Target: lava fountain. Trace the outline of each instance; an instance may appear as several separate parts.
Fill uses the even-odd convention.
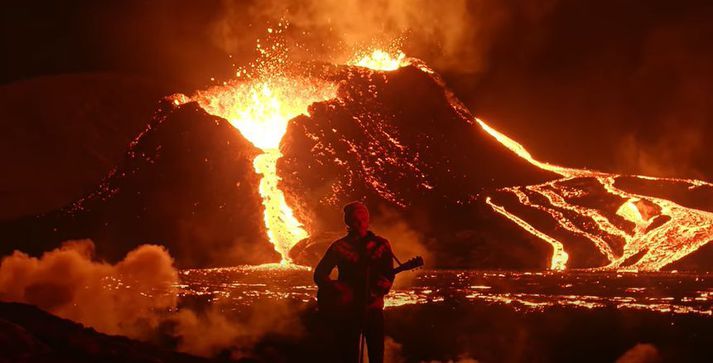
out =
[[[282,156],[279,147],[290,120],[302,114],[308,114],[308,108],[311,104],[336,98],[337,85],[321,79],[286,74],[287,54],[284,44],[273,39],[272,45],[266,48],[258,42],[257,49],[263,58],[251,66],[255,68],[257,76],[238,79],[197,92],[191,98],[181,94],[172,96],[176,105],[194,100],[208,113],[226,119],[248,140],[263,152],[254,159],[253,164],[256,172],[262,176],[259,186],[259,190],[264,208],[264,221],[269,239],[282,258],[280,265],[292,264],[287,254],[295,244],[309,235],[286,202],[284,194],[279,188],[280,178],[277,174],[277,161]],[[394,70],[406,64],[404,55],[401,51],[394,55],[381,49],[355,57],[349,64],[382,71]],[[249,74],[244,70],[238,70],[237,76]]]
[[[281,256],[281,265],[291,265],[288,252],[295,244],[309,235],[286,202],[284,194],[279,188],[279,178],[276,167],[277,161],[282,155],[279,148],[281,140],[286,131],[289,120],[297,116],[308,113],[308,107],[313,103],[336,98],[336,85],[324,80],[287,74],[288,62],[287,46],[280,35],[287,25],[281,23],[278,29],[268,29],[269,36],[266,42],[258,39],[256,49],[259,56],[254,63],[250,63],[247,68],[240,68],[236,73],[236,78],[217,86],[198,91],[190,97],[180,94],[171,96],[176,105],[194,100],[208,113],[228,120],[245,138],[262,151],[253,161],[254,170],[262,176],[259,185],[259,190],[264,208],[264,221],[269,241],[273,244],[275,249]]]
[[[278,186],[280,178],[277,174],[276,165],[278,159],[282,156],[279,149],[280,142],[286,131],[288,121],[296,116],[307,113],[308,106],[312,103],[336,98],[336,86],[328,82],[307,78],[296,77],[290,78],[279,75],[245,82],[235,81],[198,92],[191,98],[209,113],[224,118],[240,131],[242,135],[263,152],[255,158],[253,164],[256,172],[262,176],[259,187],[259,191],[265,208],[264,220],[268,236],[275,249],[282,257],[282,264],[289,263],[288,252],[295,244],[310,235],[295,217],[292,210],[287,204],[283,193]]]

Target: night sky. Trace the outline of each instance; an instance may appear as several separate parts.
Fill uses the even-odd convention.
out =
[[[634,0],[505,2],[492,0],[468,3],[477,36],[467,37],[449,62],[440,43],[409,37],[403,45],[408,55],[422,58],[442,73],[457,95],[477,115],[525,145],[539,159],[568,166],[585,167],[614,172],[713,179],[713,164],[709,147],[713,134],[713,1]],[[25,1],[3,6],[0,25],[0,120],[4,132],[0,134],[0,203],[4,206],[0,219],[40,212],[61,206],[90,191],[121,157],[129,141],[144,127],[160,96],[209,86],[211,77],[225,79],[232,73],[232,64],[241,65],[253,58],[255,39],[274,18],[254,10],[254,4],[213,0],[105,1],[78,0],[57,2]],[[230,41],[216,41],[216,34],[225,34],[225,18],[230,16]]]

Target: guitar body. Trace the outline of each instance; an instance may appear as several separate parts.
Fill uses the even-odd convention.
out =
[[[318,307],[321,312],[332,313],[348,312],[350,308],[354,308],[354,292],[349,286],[339,281],[333,281],[318,287],[317,297]],[[419,255],[409,260],[405,263],[395,268],[391,273],[395,275],[401,272],[411,270],[419,267],[423,265],[423,260]]]
[[[345,312],[352,306],[354,299],[354,292],[345,284],[338,281],[334,281],[330,283],[319,287],[317,294],[318,307],[321,312],[330,313],[336,313]]]

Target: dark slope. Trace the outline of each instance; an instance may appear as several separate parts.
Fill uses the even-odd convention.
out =
[[[1,253],[6,254],[16,248],[34,254],[56,247],[63,240],[89,238],[95,241],[98,256],[112,260],[119,259],[136,246],[145,243],[157,243],[167,246],[179,265],[195,267],[243,263],[259,263],[277,260],[278,257],[267,240],[262,221],[262,204],[257,190],[258,178],[252,167],[252,160],[258,151],[248,142],[226,121],[208,115],[195,104],[188,104],[176,109],[166,105],[145,131],[131,144],[124,161],[105,179],[96,191],[66,208],[39,216],[21,219],[0,224]]]
[[[149,362],[154,363],[159,362],[194,363],[214,361],[171,351],[124,337],[106,335],[71,321],[57,317],[30,305],[15,303],[0,302],[0,362],[41,362],[45,363],[116,362]]]

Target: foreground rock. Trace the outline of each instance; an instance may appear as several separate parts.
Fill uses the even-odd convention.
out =
[[[47,363],[72,362],[79,363],[88,362],[157,362],[196,363],[213,361],[163,349],[150,344],[136,341],[123,337],[106,335],[76,323],[52,315],[30,305],[0,302],[0,358],[0,362],[43,362]]]

